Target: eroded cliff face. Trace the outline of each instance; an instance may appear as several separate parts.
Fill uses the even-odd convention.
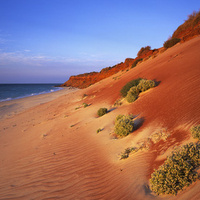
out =
[[[68,81],[61,85],[61,87],[76,87],[82,89],[87,87],[101,80],[113,75],[120,71],[130,69],[135,61],[140,58],[150,57],[152,55],[158,52],[157,48],[156,50],[151,50],[145,54],[144,54],[139,57],[134,58],[136,59],[130,58],[126,58],[125,61],[113,66],[114,67],[108,67],[104,68],[99,72],[94,72],[82,74],[75,76],[71,76]]]
[[[196,26],[192,27],[192,26],[187,28],[186,30],[182,31],[179,32],[176,36],[176,37],[181,39],[181,42],[185,42],[199,35],[200,35],[200,24],[199,22]]]
[[[97,82],[114,74],[115,74],[120,71],[123,70],[130,68],[135,60],[136,59],[128,58],[125,61],[125,62],[120,63],[112,67],[103,68],[100,72],[94,72],[82,74],[75,76],[71,76],[68,81],[67,81],[63,84],[61,86],[73,87],[82,88],[80,89],[85,88]]]
[[[195,11],[190,15],[188,15],[188,19],[175,30],[172,36],[172,38],[180,38],[182,43],[189,40],[199,35],[200,35],[200,10],[199,12],[195,12]]]
[[[165,51],[164,47],[162,47],[158,49],[150,50],[139,56],[134,59],[132,58],[128,58],[123,62],[116,65],[112,67],[107,67],[103,69],[99,72],[94,72],[82,74],[75,76],[71,76],[68,81],[61,85],[63,87],[65,86],[70,87],[74,87],[81,88],[79,89],[85,88],[93,84],[118,72],[122,70],[126,70],[131,68],[133,63],[138,59],[143,59],[143,61],[147,60],[148,58],[157,56],[158,54],[163,52],[164,51]],[[200,12],[197,13],[192,13],[194,14],[190,15],[188,20],[186,20],[183,24],[179,26],[175,32],[173,33],[172,38],[180,38],[182,43],[189,40],[199,35],[200,35]]]

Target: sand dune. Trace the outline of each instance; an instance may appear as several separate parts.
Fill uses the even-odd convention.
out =
[[[154,58],[147,60],[131,70],[120,72],[85,89],[68,92],[63,90],[63,95],[42,103],[38,101],[37,106],[30,103],[36,102],[40,96],[30,98],[12,102],[12,105],[22,105],[18,111],[14,106],[9,108],[2,104],[4,108],[1,113],[0,130],[0,199],[110,199],[139,199],[155,200],[162,199],[197,200],[200,195],[200,180],[175,196],[157,196],[149,190],[148,181],[153,170],[159,166],[176,145],[180,145],[192,140],[189,130],[192,125],[200,124],[200,94],[199,90],[200,80],[200,59],[199,55],[200,45],[200,36],[189,41],[177,45]],[[120,98],[120,90],[126,82],[139,77],[156,80],[158,86],[140,95],[137,101],[131,104],[125,103],[121,106],[113,107],[116,100]],[[148,137],[153,133],[164,128],[171,134],[166,142],[159,142],[146,151],[136,153],[125,160],[120,160],[119,155],[126,148],[135,145]],[[116,139],[112,136],[115,117],[119,114],[131,114],[136,116],[138,127],[132,134],[122,139]],[[97,110],[101,107],[106,107],[111,111],[102,117],[97,117]],[[83,102],[90,104],[86,109],[82,106]],[[104,129],[99,133],[95,133],[98,128]],[[30,102],[29,107],[22,106]],[[84,94],[88,96],[84,99],[82,98]]]

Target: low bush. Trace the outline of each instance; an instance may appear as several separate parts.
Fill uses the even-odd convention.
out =
[[[137,54],[138,57],[143,55],[150,51],[151,49],[151,47],[149,46],[145,46],[147,47],[142,47]]]
[[[192,134],[193,138],[200,140],[200,125],[196,125],[198,126],[193,126],[190,130]]]
[[[125,85],[123,87],[120,91],[120,92],[122,96],[122,97],[126,97],[127,94],[131,87],[136,86],[139,84],[140,80],[143,80],[140,78],[136,78],[138,79],[135,79],[129,82]]]
[[[101,108],[97,111],[97,115],[100,117],[104,115],[108,112],[107,108]]]
[[[126,136],[131,133],[134,129],[134,122],[132,121],[133,117],[131,115],[127,116],[123,115],[118,115],[115,120],[115,132],[118,136],[122,137]]]
[[[136,79],[135,79],[129,82],[124,86],[123,87],[120,91],[120,92],[122,96],[122,97],[126,97],[126,99],[129,103],[133,102],[137,99],[140,92],[143,92],[147,90],[156,86],[155,82],[152,80],[148,80],[140,78]]]
[[[136,60],[135,59],[134,63],[133,63],[131,68],[134,68],[138,63],[139,62],[143,60],[143,58],[140,58]]]
[[[134,102],[138,97],[140,91],[139,91],[137,86],[133,86],[135,87],[131,87],[127,94],[126,99],[129,103]]]
[[[131,153],[135,153],[139,151],[144,151],[149,150],[152,144],[156,144],[157,143],[161,140],[166,141],[169,136],[170,136],[170,132],[167,131],[167,129],[161,129],[161,130],[157,132],[150,135],[150,137],[142,139],[143,140],[138,141],[136,145],[133,147],[129,147],[124,150],[121,154],[121,158],[119,159],[127,159]]]
[[[200,165],[200,143],[189,143],[175,150],[167,159],[162,166],[161,166],[151,174],[150,185],[150,189],[156,193],[157,195],[164,194],[171,194],[176,195],[178,191],[179,191],[188,186],[193,182],[197,180],[198,176],[197,169]]]
[[[141,92],[143,92],[151,88],[155,87],[155,82],[152,80],[148,80],[142,79],[139,83],[137,87],[137,90]]]
[[[98,130],[97,128],[97,133],[101,132],[102,130],[100,127]]]
[[[171,39],[166,41],[163,45],[165,48],[169,48],[173,46],[182,40],[178,38],[173,38]]]
[[[89,106],[87,103],[83,103],[83,107],[85,108]]]
[[[118,115],[117,115],[115,119],[115,123],[119,122],[117,121],[120,120],[122,118],[123,118],[124,115],[120,114]]]
[[[131,103],[135,101],[137,99],[140,92],[143,92],[153,87],[155,87],[155,82],[151,80],[149,80],[141,79],[138,85],[136,86],[131,87],[128,92],[126,98],[127,102]]]

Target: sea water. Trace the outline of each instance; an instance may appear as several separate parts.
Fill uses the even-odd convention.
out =
[[[5,101],[22,98],[26,97],[31,96],[57,91],[63,89],[60,87],[54,87],[60,84],[0,84],[0,102]]]

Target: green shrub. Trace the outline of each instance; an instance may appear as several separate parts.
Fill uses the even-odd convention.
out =
[[[161,166],[151,174],[150,185],[150,189],[159,195],[160,194],[171,194],[176,195],[178,191],[182,190],[183,188],[188,186],[193,182],[197,180],[198,176],[197,172],[196,171],[197,169],[200,165],[200,143],[189,143],[175,150],[167,159],[162,166]]]
[[[132,116],[119,115],[116,117],[115,124],[115,133],[121,137],[126,136],[132,132],[134,128],[134,122],[132,120]]]
[[[196,125],[198,126],[193,126],[190,130],[192,134],[193,138],[200,140],[200,125]]]
[[[163,46],[166,48],[169,48],[173,46],[179,42],[180,42],[181,39],[177,38],[173,38],[171,39],[166,41]]]
[[[142,47],[137,54],[138,57],[143,55],[150,51],[151,49],[151,47],[149,46],[145,46],[147,47]]]
[[[98,130],[97,128],[97,133],[101,132],[102,130],[100,127]]]
[[[120,114],[118,115],[117,115],[115,119],[115,123],[119,122],[117,121],[120,120],[122,118],[123,118],[124,115]]]
[[[129,103],[133,102],[137,99],[140,92],[143,92],[153,87],[155,87],[155,82],[151,80],[149,80],[141,79],[138,85],[136,86],[131,87],[128,92],[126,98],[126,99]]]
[[[126,97],[127,94],[131,87],[136,86],[139,84],[140,80],[143,80],[140,78],[136,78],[138,79],[135,79],[129,82],[125,85],[123,87],[120,91],[120,92],[122,96],[122,97]]]
[[[134,102],[136,99],[137,101],[138,95],[135,95],[129,92],[126,97],[127,102],[130,103]]]
[[[108,112],[107,108],[100,108],[97,112],[97,114],[99,117],[104,115]]]
[[[143,60],[143,58],[140,58],[136,60],[135,59],[134,63],[133,63],[131,68],[134,68],[138,63],[139,62]]]
[[[131,87],[127,94],[126,99],[129,103],[133,102],[138,98],[139,92],[138,87],[136,86],[132,86],[134,87]]]
[[[83,103],[84,108],[88,107],[89,105],[87,103]]]
[[[155,82],[152,80],[148,80],[142,79],[139,83],[137,87],[137,90],[141,92],[143,92],[151,88],[155,87]]]
[[[131,153],[131,149],[130,148],[126,148],[122,154],[121,153],[121,158],[119,159],[124,159],[128,158],[130,153]]]

